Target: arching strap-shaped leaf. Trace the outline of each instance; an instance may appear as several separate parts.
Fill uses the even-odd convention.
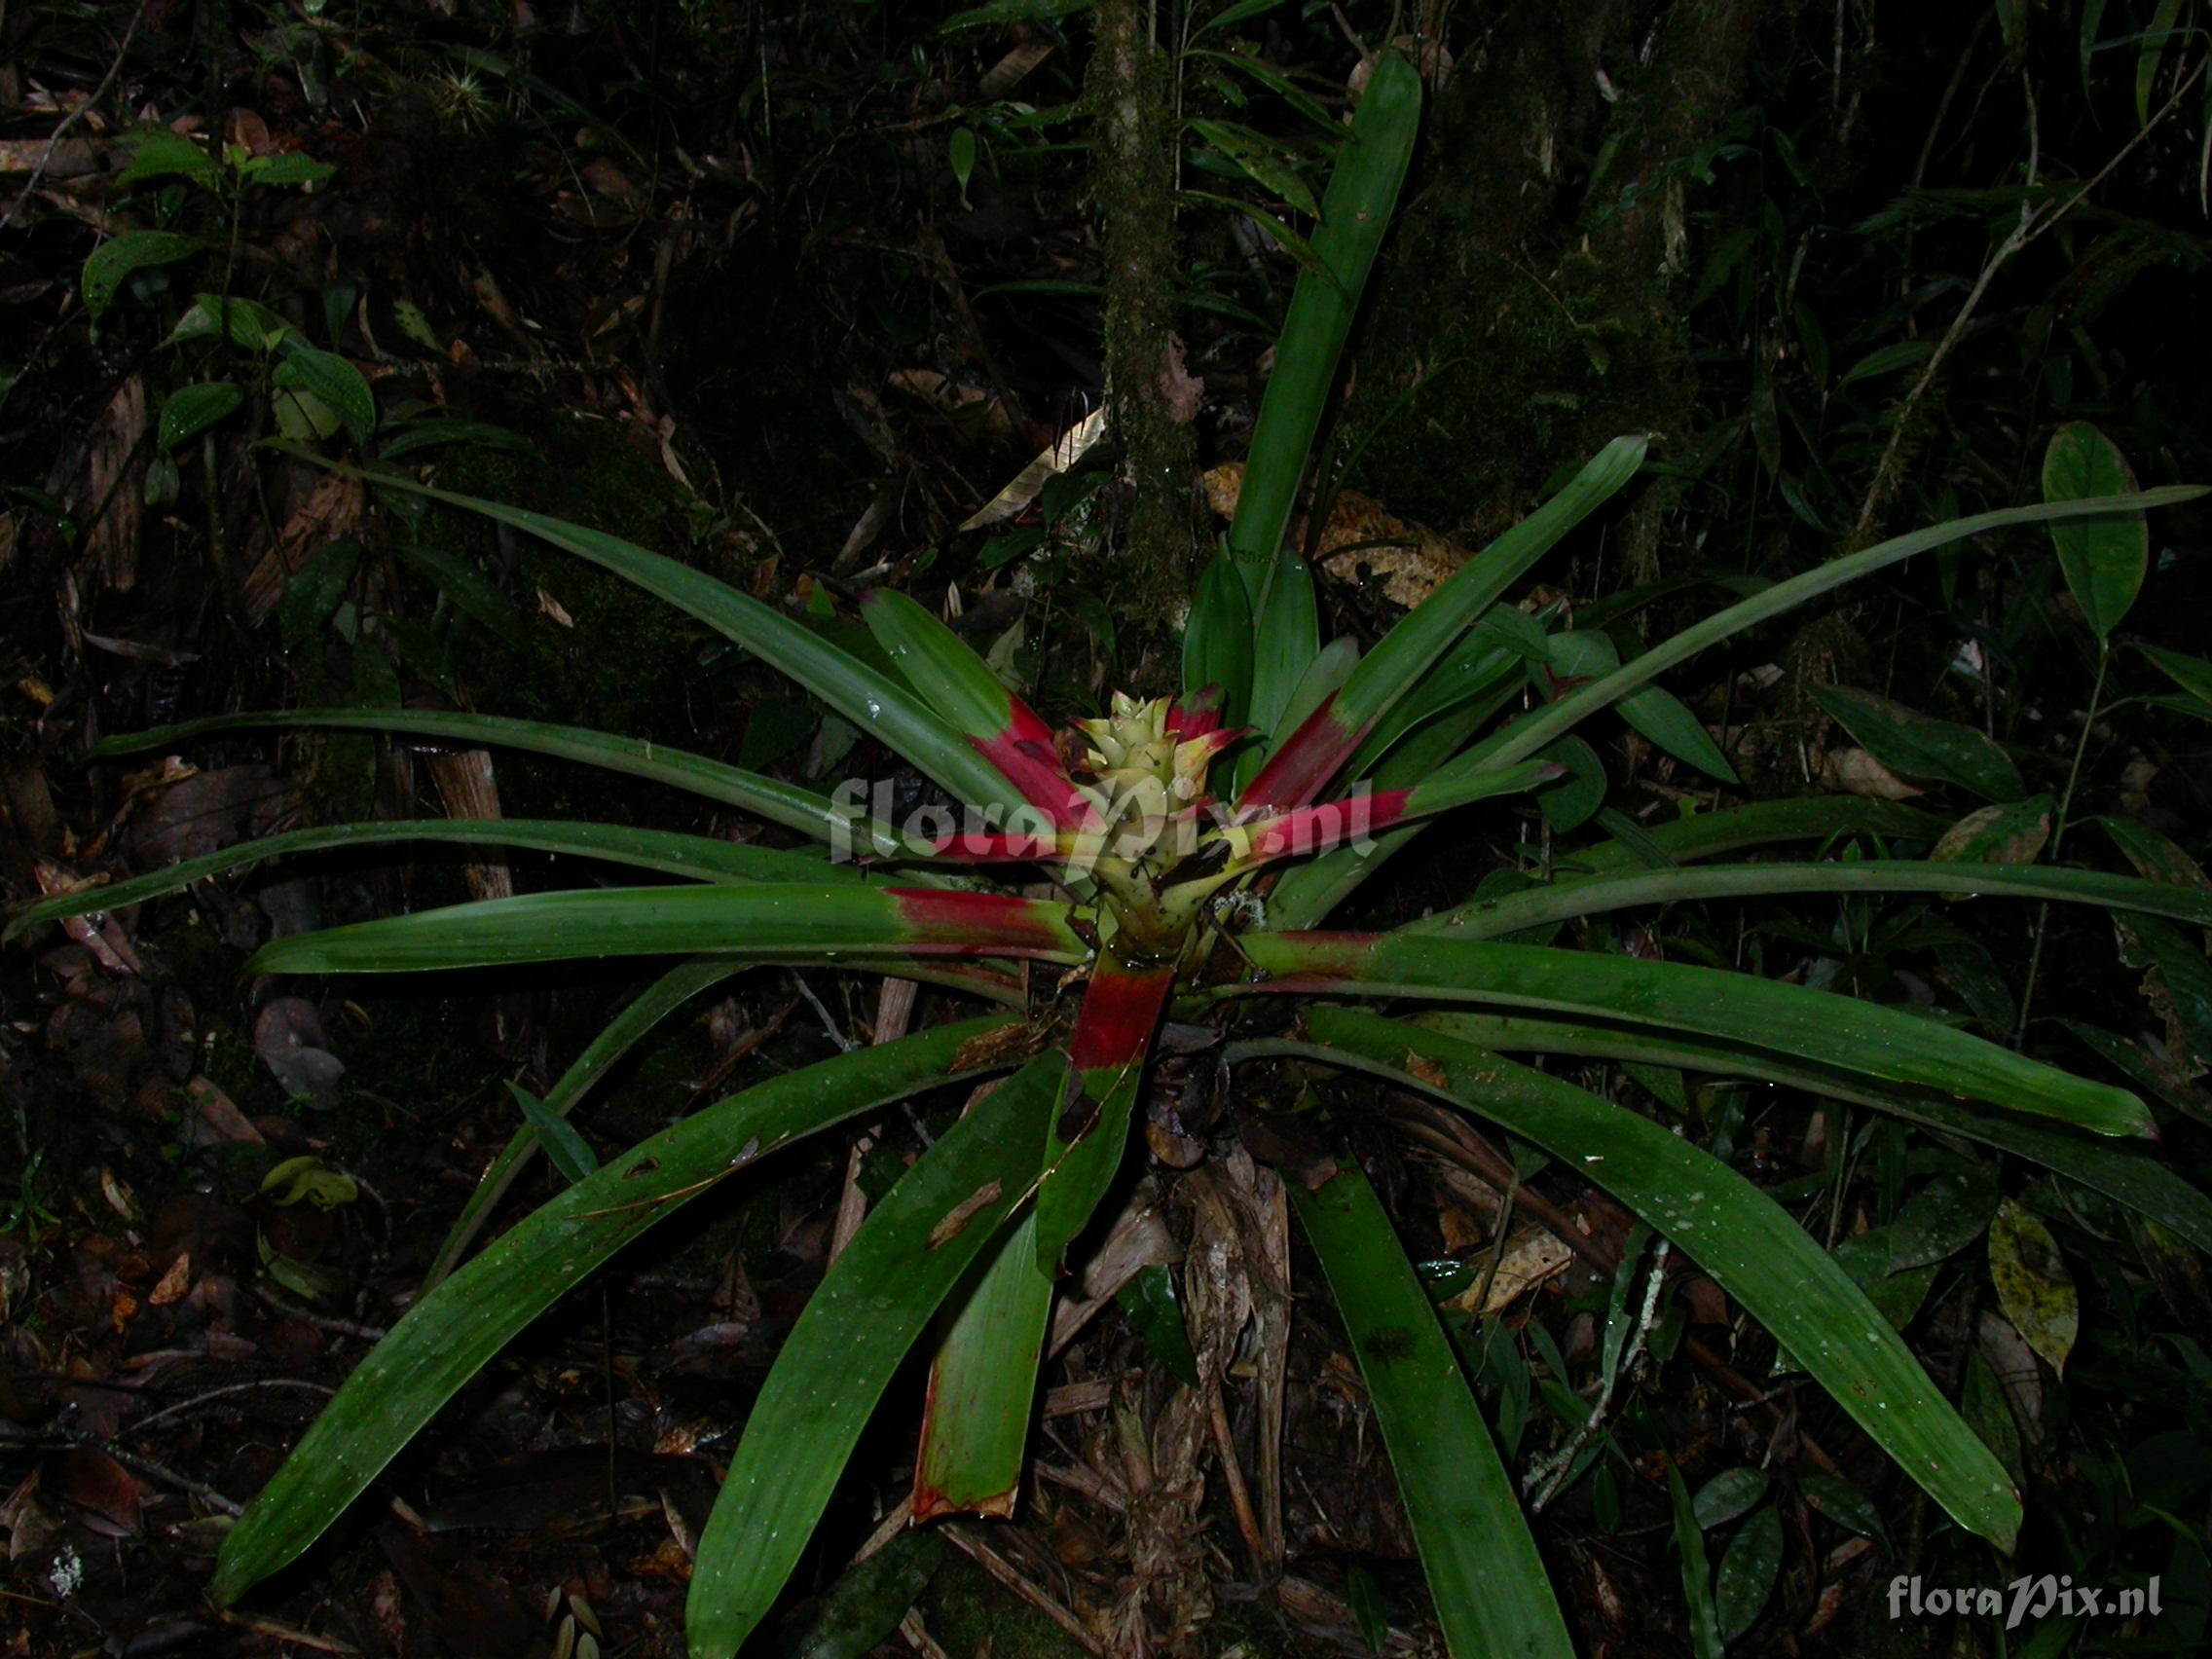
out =
[[[1736,973],[1624,956],[1412,935],[1254,934],[1238,940],[1246,957],[1272,981],[1225,989],[1337,991],[1527,1008],[1724,1037],[1880,1079],[1910,1084],[2050,1117],[2104,1134],[2156,1135],[2154,1121],[2140,1100],[2123,1090],[2076,1077],[1918,1015],[1867,1002]]]
[[[1098,824],[1096,812],[1077,789],[1057,751],[1051,727],[1002,682],[989,665],[940,621],[903,594],[878,588],[863,601],[863,616],[869,630],[936,712],[967,739],[1053,828],[1092,828]]]
[[[1871,1108],[2017,1155],[2091,1189],[2174,1231],[2201,1251],[2212,1256],[2212,1199],[2164,1165],[2155,1152],[2132,1142],[2114,1142],[1979,1105],[1845,1075],[1835,1070],[1712,1039],[1521,1015],[1495,1015],[1456,1012],[1424,1014],[1411,1022],[1492,1049],[1640,1063],[1770,1083]]]
[[[1447,1646],[1456,1659],[1507,1655],[1536,1659],[1571,1659],[1574,1650],[1513,1485],[1433,1309],[1374,1191],[1355,1162],[1346,1160],[1333,1178],[1312,1193],[1294,1180],[1284,1184],[1322,1266],[1351,1342],[1397,1482]]]
[[[564,1072],[541,1101],[546,1112],[565,1120],[588,1090],[666,1017],[702,991],[744,970],[745,964],[711,958],[679,964],[620,1010]],[[526,1121],[480,1178],[476,1188],[447,1235],[424,1278],[423,1290],[427,1293],[448,1276],[538,1147],[537,1131]]]
[[[402,490],[512,526],[604,569],[683,610],[766,662],[906,758],[964,802],[1013,807],[1020,800],[1011,784],[908,688],[757,599],[701,571],[615,536],[535,512],[436,488],[393,472],[379,471],[366,476],[375,487]]]
[[[494,1358],[507,1342],[620,1248],[703,1191],[782,1146],[848,1118],[940,1085],[950,1077],[980,1074],[1010,1062],[993,1041],[1019,1029],[1014,1019],[968,1021],[830,1059],[734,1095],[653,1135],[524,1219],[410,1309],[356,1369],[223,1542],[210,1594],[224,1604],[300,1554],[342,1513],[446,1401]]]
[[[753,1409],[699,1547],[686,1609],[689,1649],[696,1659],[729,1659],[763,1621],[803,1551],[871,1411],[915,1340],[1027,1192],[1039,1169],[1045,1120],[1056,1108],[1067,1067],[1061,1054],[1048,1051],[976,1106],[898,1182],[841,1253],[794,1326]]]
[[[743,809],[840,849],[863,855],[927,857],[926,850],[903,844],[884,828],[863,823],[820,793],[667,746],[578,727],[450,711],[321,709],[212,717],[105,739],[89,753],[95,759],[171,746],[232,730],[304,728],[364,730],[446,740],[473,746],[502,747],[582,762],[664,785]]]
[[[1614,439],[1562,491],[1493,542],[1400,621],[1354,669],[1342,690],[1283,742],[1238,800],[1239,812],[1287,809],[1313,800],[1375,726],[1500,595],[1537,560],[1635,476],[1644,458],[1648,440],[1638,435]]]
[[[1717,811],[1704,811],[1643,829],[1642,839],[1666,859],[1684,864],[1769,845],[1869,834],[1901,841],[1935,843],[1952,825],[1951,819],[1898,803],[1863,796],[1845,795],[1753,802]],[[1637,848],[1617,838],[1590,848],[1557,853],[1556,864],[1563,878],[1648,866]]]
[[[653,887],[538,894],[461,904],[282,939],[264,946],[247,964],[246,974],[411,972],[623,956],[688,954],[830,963],[899,955],[1024,956],[1074,963],[1083,960],[1088,948],[1073,931],[1065,904],[987,894],[912,889],[765,883],[741,886]]]
[[[1726,1164],[1664,1128],[1570,1085],[1464,1042],[1355,1011],[1322,1008],[1309,1021],[1320,1053],[1336,1052],[1357,1067],[1479,1114],[1556,1156],[1637,1213],[1690,1257],[1777,1338],[1871,1439],[1955,1521],[2009,1554],[2022,1519],[2020,1500],[2002,1465],[1935,1386],[1894,1329],[1849,1277],[1788,1212]]]
[[[2168,486],[2128,495],[2001,509],[1924,528],[1823,565],[1776,584],[1691,626],[1623,666],[1512,725],[1483,746],[1484,758],[1492,763],[1528,757],[1567,732],[1584,718],[1647,683],[1669,668],[1747,629],[1815,598],[1923,552],[1993,531],[2034,525],[2053,525],[2133,513],[2194,499],[2208,493],[2204,486]]]
[[[695,835],[624,827],[544,820],[431,820],[325,826],[278,833],[122,880],[56,896],[21,909],[8,924],[8,937],[28,926],[64,916],[118,909],[182,890],[202,880],[281,856],[416,842],[508,846],[572,856],[716,882],[783,881],[859,881],[860,867],[831,864],[818,857]]]
[[[1856,864],[1708,866],[1625,871],[1566,881],[1468,904],[1408,925],[1404,932],[1483,940],[1564,920],[1644,904],[1781,895],[1834,893],[1921,893],[2035,898],[2140,911],[2212,927],[2212,893],[2096,871],[1991,864],[1863,861]]]

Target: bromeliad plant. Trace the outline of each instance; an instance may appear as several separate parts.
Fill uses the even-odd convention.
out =
[[[375,481],[486,514],[623,575],[723,633],[907,759],[978,814],[969,825],[894,826],[862,804],[612,734],[463,714],[324,711],[207,719],[103,746],[144,750],[248,724],[365,728],[562,756],[670,784],[796,831],[815,853],[611,827],[519,821],[349,826],[297,831],[37,907],[23,921],[129,904],[266,856],[415,837],[548,849],[657,873],[673,883],[529,894],[276,940],[251,973],[383,973],[612,956],[679,958],[573,1064],[489,1177],[423,1296],[355,1372],[225,1541],[213,1593],[228,1602],[303,1551],[503,1344],[640,1233],[780,1146],[929,1089],[1008,1074],[893,1187],[830,1271],[767,1377],[698,1550],[688,1623],[694,1654],[731,1655],[768,1616],[883,1388],[925,1331],[936,1343],[912,1513],[1008,1513],[1014,1502],[1054,1276],[1122,1169],[1155,1035],[1171,1006],[1222,1028],[1228,1064],[1292,1059],[1374,1075],[1476,1114],[1571,1163],[1701,1265],[1960,1526],[2008,1549],[2021,1519],[2012,1484],[1862,1292],[1774,1200],[1691,1142],[1501,1051],[1610,1056],[1770,1079],[1931,1124],[2054,1164],[2212,1249],[2212,1206],[2155,1163],[2097,1141],[2155,1132],[2138,1099],[1906,1012],[1739,974],[1507,939],[1567,919],[1687,898],[1880,892],[2009,895],[2101,904],[2212,924],[2212,895],[2083,870],[1881,858],[1800,864],[1702,863],[1764,844],[1866,831],[1927,841],[1924,816],[1860,800],[1794,801],[1701,815],[1583,858],[1547,883],[1377,935],[1312,931],[1428,820],[1485,797],[1544,788],[1567,767],[1576,724],[1610,708],[1660,747],[1724,777],[1727,762],[1656,677],[1705,646],[1920,551],[2015,526],[2122,516],[2197,493],[2175,489],[1995,511],[1904,535],[1780,582],[1623,665],[1602,642],[1496,603],[1537,559],[1637,477],[1645,440],[1620,438],[1361,656],[1350,640],[1320,645],[1311,576],[1280,543],[1356,299],[1396,197],[1419,114],[1418,78],[1387,58],[1368,89],[1312,240],[1331,272],[1297,288],[1228,545],[1204,574],[1189,623],[1181,696],[1115,704],[1065,744],[939,620],[896,592],[869,595],[852,646],[676,562],[594,532],[388,475]],[[1355,1161],[1313,1188],[1288,1183],[1356,1348],[1453,1652],[1559,1655],[1572,1650],[1508,1474],[1428,1300]],[[574,1184],[442,1278],[536,1136],[666,1014],[731,973],[761,963],[830,965],[941,983],[999,1010],[774,1078],[681,1122],[593,1171],[570,1156]],[[1298,995],[1299,1024],[1239,1033],[1238,1010]],[[1050,899],[988,880],[1002,866],[1057,883]],[[1559,694],[1499,723],[1529,684]]]

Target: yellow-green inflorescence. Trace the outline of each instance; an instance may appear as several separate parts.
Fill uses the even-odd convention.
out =
[[[1207,720],[1198,736],[1183,737],[1170,699],[1140,700],[1116,692],[1108,717],[1075,723],[1089,746],[1084,757],[1090,779],[1076,786],[1098,816],[1098,825],[1081,839],[1077,862],[1099,881],[1108,914],[1124,946],[1139,955],[1159,960],[1176,953],[1191,935],[1207,896],[1233,877],[1239,831],[1212,824],[1206,775],[1212,757],[1240,734]]]

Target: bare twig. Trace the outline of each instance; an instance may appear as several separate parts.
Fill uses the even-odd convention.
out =
[[[2003,267],[2061,221],[2130,156],[2178,107],[2205,69],[2201,61],[2185,76],[2165,104],[2087,180],[2061,201],[2039,207],[2031,201],[2023,201],[2019,224],[1988,256],[1977,278],[1908,393],[1899,404],[1884,450],[1860,510],[1855,533],[1862,538],[1869,531],[1881,503],[1895,484],[1899,449],[1920,402],[1970,325],[1992,281]]]
[[[12,227],[18,213],[37,189],[60,141],[75,124],[105,95],[119,74],[139,25],[147,9],[148,0],[139,0],[114,57],[102,79],[90,95],[56,125],[21,191],[4,215],[0,215],[0,232]]]

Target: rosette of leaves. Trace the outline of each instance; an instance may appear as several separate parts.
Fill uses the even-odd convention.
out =
[[[896,592],[867,596],[868,654],[675,561],[587,529],[387,474],[376,481],[483,513],[636,582],[738,643],[970,805],[977,819],[917,835],[811,790],[615,734],[459,713],[327,710],[212,719],[104,744],[103,753],[163,747],[246,724],[347,727],[501,746],[661,781],[795,832],[814,852],[615,827],[529,821],[345,826],[298,831],[31,908],[16,924],[130,903],[275,854],[416,837],[550,849],[645,872],[642,883],[473,903],[274,941],[250,973],[390,973],[619,956],[677,960],[539,1101],[493,1184],[658,1019],[705,987],[753,964],[824,965],[926,980],[971,992],[994,1011],[774,1078],[701,1111],[594,1168],[569,1155],[573,1183],[420,1298],[349,1380],[224,1542],[213,1593],[228,1603],[306,1549],[500,1346],[630,1240],[729,1174],[792,1141],[927,1090],[1009,1074],[923,1155],[870,1214],[795,1324],[751,1413],[698,1553],[688,1607],[691,1651],[728,1656],[760,1628],[793,1569],[870,1412],[914,1345],[935,1343],[912,1512],[1006,1514],[1014,1500],[1054,1277],[1129,1156],[1131,1113],[1167,1011],[1220,1026],[1230,1065],[1297,1061],[1379,1076],[1480,1117],[1566,1161],[1627,1206],[1734,1296],[1956,1525],[2009,1548],[2022,1517],[2013,1483],[1851,1277],[1769,1196],[1688,1140],[1507,1053],[1610,1056],[1784,1082],[1976,1137],[2066,1169],[2206,1246],[2212,1231],[2203,1198],[2114,1141],[2155,1132],[2137,1098],[1904,1011],[1734,972],[1514,940],[1570,919],[1691,898],[1899,892],[2028,896],[2212,924],[2212,895],[2095,871],[1881,858],[1807,863],[1714,862],[1764,844],[1888,829],[1910,838],[1922,816],[1865,801],[1795,801],[1702,815],[1587,856],[1550,882],[1379,934],[1316,931],[1421,826],[1484,798],[1570,787],[1582,721],[1613,711],[1688,762],[1725,775],[1726,761],[1658,676],[1743,629],[1922,551],[2012,527],[2144,510],[2198,493],[2178,488],[1993,511],[1906,535],[1779,582],[1630,660],[1498,603],[1538,559],[1638,477],[1645,440],[1621,437],[1367,650],[1319,640],[1311,573],[1280,542],[1361,286],[1394,202],[1419,111],[1418,77],[1386,58],[1369,87],[1312,239],[1331,275],[1302,278],[1287,318],[1235,523],[1193,605],[1180,697],[1116,704],[1063,741],[940,621]],[[1288,1186],[1350,1333],[1449,1644],[1456,1655],[1572,1652],[1513,1484],[1426,1294],[1355,1160]],[[1295,997],[1298,1022],[1239,1030],[1241,1010]],[[1515,715],[1526,685],[1555,694]]]

